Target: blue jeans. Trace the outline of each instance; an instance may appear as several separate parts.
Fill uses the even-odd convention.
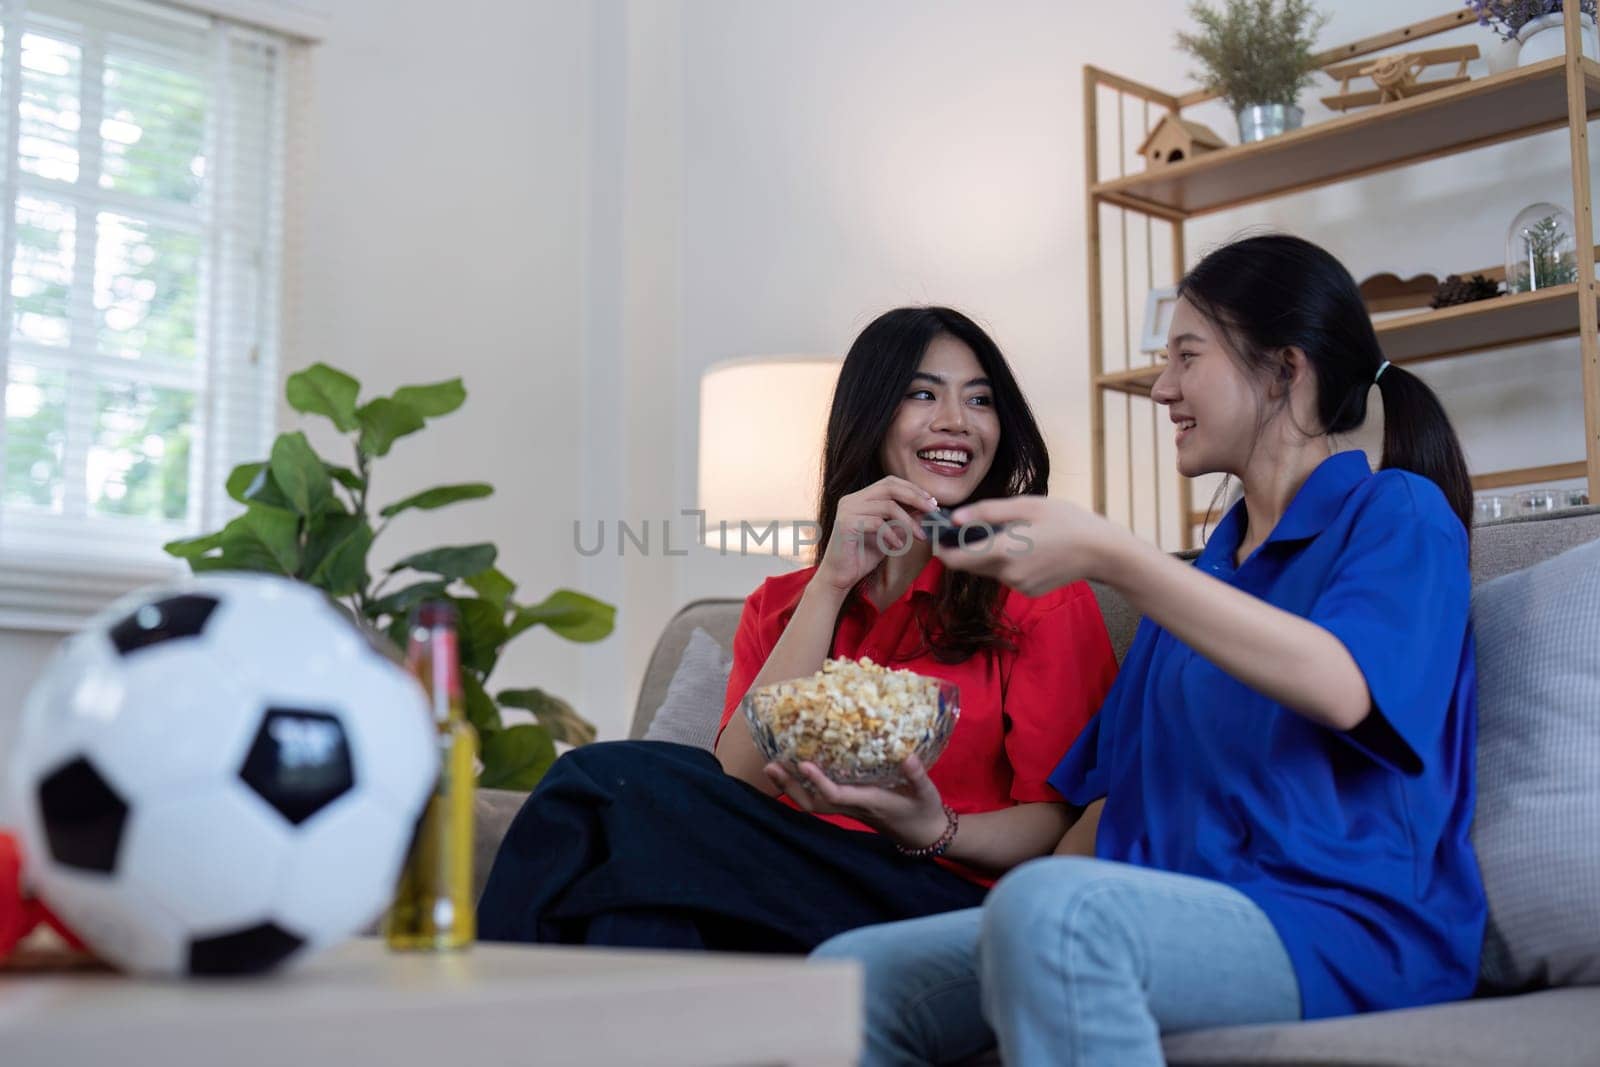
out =
[[[857,959],[866,966],[865,1065],[952,1063],[999,1044],[1004,1063],[1131,1067],[1162,1064],[1161,1033],[1224,1025],[1297,1020],[1302,1016],[1298,983],[1286,950],[1263,911],[1241,893],[1217,882],[1095,859],[1056,857],[1027,862],[998,882],[983,907],[855,930],[829,939],[813,953],[818,957]]]

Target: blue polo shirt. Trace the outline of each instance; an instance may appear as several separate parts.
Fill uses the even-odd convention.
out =
[[[1107,798],[1097,835],[1098,857],[1220,881],[1243,892],[1267,914],[1286,947],[1298,977],[1306,1019],[1466,998],[1474,988],[1486,915],[1481,879],[1468,836],[1475,795],[1476,686],[1467,534],[1436,484],[1398,469],[1372,473],[1361,451],[1331,456],[1310,475],[1267,540],[1237,569],[1233,562],[1246,519],[1242,501],[1221,521],[1196,565],[1216,578],[1324,627],[1345,645],[1365,677],[1374,703],[1368,719],[1348,734],[1318,725],[1236,681],[1150,620],[1143,619],[1107,701],[1048,779],[1075,806]]]

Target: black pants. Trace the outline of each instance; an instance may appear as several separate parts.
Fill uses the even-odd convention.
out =
[[[568,752],[551,768],[514,820],[501,845],[478,907],[478,933],[483,940],[803,953],[837,933],[862,926],[978,906],[986,890],[928,860],[903,857],[881,835],[849,831],[788,807],[724,773],[713,755],[700,749],[662,742],[623,741],[590,745]]]

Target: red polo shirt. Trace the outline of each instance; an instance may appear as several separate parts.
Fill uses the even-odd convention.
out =
[[[1116,660],[1096,601],[1087,583],[1078,582],[1033,599],[1010,590],[1003,611],[1020,632],[1013,638],[1017,651],[974,655],[959,664],[941,663],[925,650],[915,611],[918,598],[934,598],[945,567],[932,558],[901,598],[880,613],[867,597],[853,597],[845,609],[830,655],[862,659],[953,682],[960,687],[960,715],[947,749],[929,773],[947,803],[960,813],[985,812],[1024,802],[1063,801],[1046,779],[1099,707],[1116,674]],[[747,598],[733,645],[733,662],[722,719],[724,729],[786,627],[815,568],[770,578]],[[863,824],[842,815],[818,816],[848,829],[868,830]]]

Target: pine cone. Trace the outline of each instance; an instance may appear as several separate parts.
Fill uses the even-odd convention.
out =
[[[1481,274],[1475,274],[1469,279],[1463,279],[1456,275],[1452,274],[1439,284],[1429,306],[1435,309],[1489,299],[1499,295],[1499,283],[1488,280]]]

